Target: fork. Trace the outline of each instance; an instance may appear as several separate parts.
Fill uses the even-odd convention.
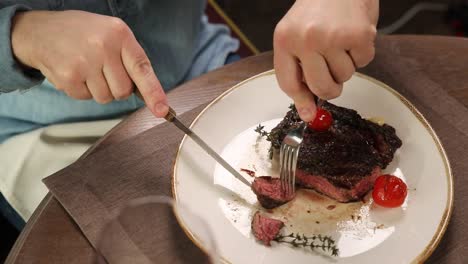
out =
[[[300,126],[290,131],[283,140],[280,149],[280,177],[281,187],[287,198],[295,192],[295,178],[297,163],[298,156],[304,133],[307,127],[307,123],[302,122]],[[322,107],[325,101],[316,96],[315,101],[317,107]]]
[[[307,127],[306,123],[302,122],[300,126],[290,131],[283,140],[280,149],[280,177],[281,187],[284,194],[288,197],[292,195],[295,191],[295,178],[298,155],[303,138],[304,132]]]

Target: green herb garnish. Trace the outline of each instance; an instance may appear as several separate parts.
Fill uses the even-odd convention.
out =
[[[317,235],[307,236],[295,233],[292,233],[288,235],[282,235],[280,234],[273,240],[279,243],[284,243],[292,245],[294,247],[311,248],[309,249],[314,250],[321,249],[323,252],[328,253],[332,256],[338,256],[339,250],[336,245],[336,242],[329,236]]]
[[[260,124],[255,128],[255,132],[259,133],[260,137],[264,137],[269,141],[271,142],[273,140],[271,136],[272,135],[271,132],[267,132],[261,124]],[[273,157],[273,150],[274,152],[272,145],[269,149],[269,158],[272,159]]]
[[[259,133],[261,137],[266,137],[268,141],[269,137],[269,131],[268,133],[265,129],[264,131],[264,125],[263,127],[260,123],[255,129],[255,132]]]

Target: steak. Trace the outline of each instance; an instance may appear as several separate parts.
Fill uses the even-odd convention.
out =
[[[295,194],[293,193],[291,196],[287,197],[281,188],[281,183],[279,178],[273,178],[269,176],[263,176],[259,177],[255,177],[255,178],[252,184],[252,188],[253,192],[257,195],[258,202],[265,208],[270,209],[277,207],[290,201],[294,198]]]
[[[282,221],[270,218],[263,215],[257,211],[254,215],[251,224],[251,229],[256,239],[268,246],[271,246],[270,242],[277,236],[284,225]]]
[[[325,102],[321,107],[330,112],[333,117],[333,123],[329,130],[321,132],[310,129],[306,129],[298,158],[296,177],[297,185],[307,188],[311,188],[341,202],[348,202],[360,199],[373,187],[375,180],[393,159],[395,151],[403,144],[396,134],[394,128],[387,124],[379,125],[362,118],[356,111]],[[291,109],[277,126],[271,130],[268,137],[274,150],[278,151],[282,141],[289,131],[301,125],[301,120],[294,106]],[[261,198],[267,201],[267,196]]]
[[[306,188],[313,189],[319,192],[340,202],[348,202],[357,200],[361,199],[373,188],[375,180],[381,175],[381,169],[377,165],[369,176],[359,177],[360,179],[351,189],[339,187],[330,182],[326,177],[319,175],[312,175],[301,170],[296,170],[296,184],[302,187]],[[353,175],[349,175],[350,178],[354,177]]]

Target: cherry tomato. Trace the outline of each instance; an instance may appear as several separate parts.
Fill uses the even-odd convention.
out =
[[[395,176],[391,175],[382,175],[377,178],[375,182],[374,187],[372,194],[374,201],[379,205],[392,208],[401,206],[405,200],[407,195],[407,185],[399,178]]]
[[[316,116],[314,120],[308,123],[309,128],[310,128],[316,131],[325,131],[329,129],[333,122],[333,118],[330,112],[322,108],[318,108],[317,111]]]

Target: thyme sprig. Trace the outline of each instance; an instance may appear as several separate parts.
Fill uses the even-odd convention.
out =
[[[269,132],[265,130],[265,127],[260,124],[256,127],[254,131],[258,133],[262,139],[264,136],[271,144],[269,151],[269,158],[272,159],[275,150],[279,150],[283,139],[290,130],[298,126],[300,121],[300,118],[297,112],[294,104],[290,104],[289,107],[290,111],[287,114],[284,120],[282,121],[274,128]]]
[[[262,137],[266,137],[266,139],[270,141],[271,137],[270,139],[270,133],[265,130],[264,128],[265,127],[260,124],[255,128],[255,132],[260,133],[258,134]]]
[[[291,233],[292,234],[284,235],[280,234],[273,240],[279,243],[284,243],[292,245],[294,247],[310,248],[311,250],[315,250],[320,249],[324,252],[331,254],[331,256],[338,256],[339,250],[336,245],[336,242],[330,236],[318,235],[307,236],[303,234]]]
[[[258,133],[261,136],[259,137],[264,137],[269,141],[271,142],[273,140],[271,132],[267,132],[261,124],[259,124],[255,129],[254,131]],[[269,158],[272,159],[273,157],[273,149],[272,145],[269,149]]]

